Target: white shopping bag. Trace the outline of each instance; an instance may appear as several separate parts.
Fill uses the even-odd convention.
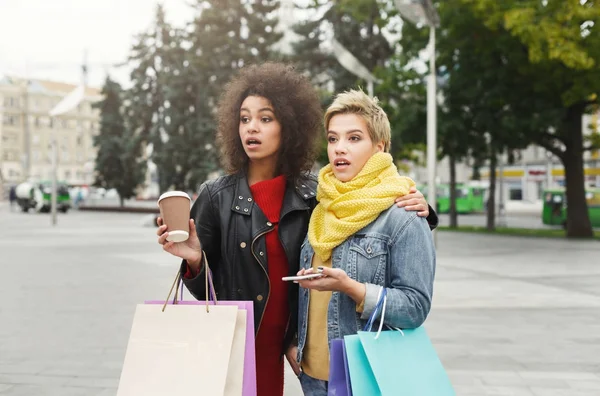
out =
[[[235,306],[211,306],[209,311],[202,305],[171,305],[163,312],[160,305],[137,305],[120,381],[117,396],[156,396],[175,395],[182,396],[213,395],[217,396],[224,395],[226,386],[239,309]],[[241,382],[243,367],[242,373],[230,374]]]

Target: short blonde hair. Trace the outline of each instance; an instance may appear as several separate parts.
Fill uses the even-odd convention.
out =
[[[374,144],[384,141],[384,151],[389,153],[391,145],[391,129],[389,120],[387,115],[381,107],[376,97],[372,98],[359,89],[346,91],[337,95],[334,101],[328,108],[324,117],[325,130],[327,131],[332,117],[339,114],[355,114],[361,117],[365,120],[370,137]]]

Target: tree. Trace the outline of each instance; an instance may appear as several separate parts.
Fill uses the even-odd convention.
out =
[[[308,71],[315,85],[320,89],[323,109],[331,103],[333,94],[359,86],[366,87],[366,83],[344,68],[330,50],[330,42],[333,37],[360,61],[371,72],[376,73],[378,68],[385,69],[390,56],[395,52],[383,32],[396,27],[394,23],[388,20],[394,5],[385,4],[378,0],[344,0],[333,2],[322,0],[297,0],[295,4],[297,11],[306,16],[292,28],[299,38],[293,45],[293,54],[290,59],[303,70]],[[326,144],[324,144],[318,158],[318,162],[327,163]],[[377,95],[381,93],[380,84],[374,87]]]
[[[437,47],[439,68],[445,68],[449,74],[449,86],[443,92],[446,99],[464,104],[458,111],[468,111],[475,115],[473,126],[478,134],[489,136],[489,149],[490,167],[494,168],[496,154],[507,153],[511,156],[514,150],[533,143],[543,146],[561,158],[566,171],[568,209],[567,236],[591,236],[591,230],[584,198],[583,151],[596,147],[591,138],[586,141],[582,134],[581,118],[591,104],[598,103],[600,39],[597,31],[599,12],[598,4],[591,1],[542,2],[536,1],[449,0],[437,3],[442,23]],[[424,28],[420,33],[413,25],[407,24],[403,27],[402,46],[404,52],[415,60],[425,44],[427,33]],[[444,147],[443,126],[440,126],[440,145]],[[491,168],[491,176],[495,176],[495,170]],[[493,212],[490,223],[493,228]],[[494,198],[490,193],[491,205]]]
[[[507,95],[507,101],[529,113],[529,127],[523,131],[529,139],[553,153],[561,160],[565,169],[567,208],[567,235],[571,237],[589,237],[593,235],[585,197],[585,185],[583,165],[583,153],[598,147],[597,136],[584,137],[581,117],[599,103],[598,94],[600,87],[600,6],[596,1],[554,1],[514,0],[499,2],[488,0],[461,0],[477,18],[481,20],[492,33],[500,37],[514,38],[510,46],[503,46],[502,50],[507,60],[526,57],[526,61],[512,62],[510,71],[519,84],[515,84],[514,90]]]
[[[393,53],[393,49],[383,33],[385,28],[392,25],[386,12],[387,7],[377,0],[361,0],[330,2],[322,0],[313,0],[305,7],[305,1],[296,1],[297,8],[312,16],[295,25],[293,29],[301,38],[294,46],[295,57],[292,59],[309,71],[315,82],[323,87],[332,82],[334,92],[339,92],[354,87],[359,83],[365,87],[366,83],[342,67],[333,54],[326,52],[322,44],[327,48],[330,44],[325,42],[333,37],[358,59],[368,70],[374,71],[378,67],[384,67],[387,61]]]
[[[249,1],[234,0],[218,1],[198,0],[192,7],[196,14],[185,29],[176,29],[166,23],[163,9],[158,5],[155,24],[149,31],[140,35],[139,44],[133,49],[130,61],[138,65],[131,77],[135,82],[132,94],[136,98],[132,108],[139,117],[141,128],[153,148],[151,158],[158,165],[160,191],[172,188],[186,190],[196,190],[212,171],[218,169],[218,158],[215,148],[215,136],[216,126],[214,118],[217,103],[224,86],[238,69],[247,64],[262,62],[276,56],[272,48],[282,35],[274,30],[278,20],[275,16],[279,4],[279,0]]]
[[[138,186],[143,183],[146,169],[145,161],[140,159],[141,138],[128,128],[122,112],[123,108],[122,98],[123,94],[121,86],[107,77],[102,91],[103,99],[93,106],[100,110],[100,130],[98,135],[94,137],[94,146],[98,148],[96,160],[96,178],[95,185],[106,189],[115,188],[119,194],[121,206],[124,206],[124,200],[133,197]]]
[[[156,163],[160,193],[166,191],[172,184],[172,176],[175,166],[163,148],[166,135],[164,128],[166,124],[165,103],[169,80],[168,69],[165,70],[164,62],[166,51],[171,45],[171,38],[170,33],[173,29],[167,24],[163,7],[159,4],[156,9],[154,25],[148,30],[137,35],[135,41],[128,58],[128,63],[133,66],[130,76],[132,86],[127,92],[127,113],[131,127],[143,140],[146,151],[150,153],[147,158]]]

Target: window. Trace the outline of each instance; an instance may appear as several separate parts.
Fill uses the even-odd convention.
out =
[[[4,100],[4,106],[7,108],[12,108],[17,107],[19,106],[19,102],[18,98],[10,97],[5,97]]]
[[[522,196],[522,189],[520,188],[511,188],[509,191],[509,199],[512,200],[519,200],[519,201],[523,199]]]
[[[17,120],[16,116],[10,115],[6,115],[6,113],[3,117],[3,124],[6,125],[17,125]]]
[[[18,143],[18,137],[16,134],[7,132],[3,132],[5,133],[2,136],[2,140],[4,143],[11,144],[11,143],[14,144]]]
[[[7,161],[16,161],[17,159],[17,155],[15,152],[11,151],[5,151],[3,154],[3,159]]]

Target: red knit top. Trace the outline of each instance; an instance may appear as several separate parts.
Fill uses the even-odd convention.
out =
[[[273,179],[256,183],[250,187],[254,200],[265,215],[269,222],[273,224],[273,229],[265,235],[268,271],[270,283],[270,292],[261,324],[256,339],[257,390],[259,395],[272,396],[278,396],[283,395],[284,380],[283,347],[283,342],[290,314],[288,298],[288,284],[280,279],[288,275],[289,267],[286,255],[278,235],[279,218],[285,192],[286,181],[284,176],[279,176]]]

